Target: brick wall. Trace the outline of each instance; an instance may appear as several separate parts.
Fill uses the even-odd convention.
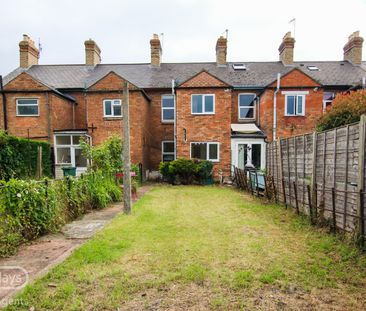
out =
[[[231,121],[231,90],[223,88],[209,88],[201,89],[192,88],[188,89],[177,89],[177,158],[181,157],[190,158],[190,142],[220,142],[220,161],[214,164],[214,176],[218,177],[218,170],[221,169],[226,177],[230,174],[230,137],[231,131],[230,127]],[[191,115],[191,94],[215,94],[215,115]],[[186,129],[186,134],[187,142],[184,141],[184,129]]]
[[[277,138],[285,137],[307,133],[313,131],[317,121],[323,113],[322,108],[323,90],[318,83],[303,73],[296,69],[285,76],[281,78],[281,85],[280,90],[277,94]],[[260,127],[267,134],[267,138],[269,141],[273,140],[272,132],[273,122],[273,100],[276,83],[275,81],[261,96],[260,109]],[[305,103],[305,116],[285,116],[285,95],[281,93],[285,91],[307,91],[310,93],[306,96]]]

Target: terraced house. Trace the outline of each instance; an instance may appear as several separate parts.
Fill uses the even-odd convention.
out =
[[[60,167],[73,165],[79,173],[86,169],[87,162],[82,155],[79,145],[80,137],[85,136],[94,144],[99,144],[113,134],[121,135],[123,126],[122,103],[122,88],[125,81],[129,82],[129,87],[131,159],[133,163],[141,163],[145,173],[157,170],[159,162],[181,157],[207,159],[213,162],[215,175],[230,176],[231,166],[253,165],[257,168],[265,168],[265,141],[312,131],[317,119],[331,103],[336,93],[365,85],[366,63],[362,61],[362,48],[363,40],[356,31],[349,38],[344,48],[344,59],[340,61],[293,61],[295,39],[287,32],[279,46],[279,61],[267,62],[227,61],[227,38],[219,37],[216,44],[216,62],[198,63],[163,63],[161,42],[155,34],[150,41],[151,53],[151,63],[127,64],[101,64],[101,50],[92,39],[85,41],[85,63],[78,65],[38,65],[39,52],[31,39],[26,34],[20,44],[20,63],[18,68],[4,77],[1,87],[1,110],[0,127],[13,135],[47,140],[53,144],[56,176],[60,176]]]

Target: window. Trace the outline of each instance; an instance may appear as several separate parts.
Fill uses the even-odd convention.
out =
[[[307,66],[308,70],[311,71],[319,71],[319,68],[316,66]]]
[[[17,99],[16,102],[16,115],[19,116],[39,116],[39,110],[38,99]]]
[[[173,122],[174,120],[175,109],[174,100],[174,96],[172,95],[163,95],[162,97],[161,104],[162,122]]]
[[[162,161],[165,162],[169,162],[174,160],[175,158],[175,154],[174,149],[175,151],[174,145],[174,141],[163,141],[162,144]]]
[[[121,117],[122,115],[122,111],[121,100],[117,99],[112,99],[114,100],[104,100],[103,104],[104,108],[104,117]]]
[[[215,112],[214,94],[203,95],[199,94],[201,95],[192,95],[191,102],[191,110],[192,114],[214,114]]]
[[[306,95],[310,93],[307,91],[283,91],[282,94],[285,95],[285,116],[305,116],[305,101]]]
[[[80,147],[80,138],[86,136],[78,134],[55,134],[55,160],[56,164],[71,164],[71,166],[80,167],[87,167],[87,159],[82,155],[82,151]]]
[[[239,113],[239,118],[240,120],[247,119],[254,119],[255,117],[255,104],[256,94],[239,94],[238,100],[239,104],[238,103],[239,107],[238,109]]]
[[[232,64],[233,69],[236,70],[246,70],[246,68],[245,64],[241,63],[236,63]]]
[[[191,143],[191,158],[205,160],[209,160],[214,162],[218,162],[219,160],[219,143],[215,142],[193,142],[195,143]]]
[[[335,94],[332,92],[324,92],[323,97],[323,111],[326,111],[328,107],[330,107],[334,98],[335,98]]]

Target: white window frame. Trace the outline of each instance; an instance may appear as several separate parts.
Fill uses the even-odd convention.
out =
[[[215,94],[191,94],[191,114],[194,115],[214,115],[215,113]],[[193,112],[193,96],[202,96],[202,112]],[[213,112],[206,112],[205,109],[205,97],[209,97],[207,96],[212,96],[213,98]]]
[[[255,120],[256,118],[256,104],[257,106],[256,100],[257,94],[253,93],[239,93],[238,96],[238,120]],[[255,101],[253,106],[240,106],[240,96],[242,95],[254,95],[254,97],[253,101]],[[253,117],[251,118],[241,118],[240,115],[240,109],[243,108],[253,108]]]
[[[84,136],[86,139],[89,136],[84,133],[78,133],[74,132],[76,133],[63,133],[57,134],[59,133],[54,134],[54,146],[55,152],[54,150],[55,160],[55,164],[58,165],[70,165],[73,167],[77,166],[76,165],[75,156],[75,150],[81,150],[80,144],[74,144],[73,141],[73,136]],[[57,149],[60,148],[70,148],[70,153],[71,163],[59,163],[57,153]],[[62,137],[60,136],[65,136],[70,137],[70,144],[57,144],[56,141],[56,137]],[[85,167],[78,167],[81,168],[87,168]]]
[[[192,144],[205,144],[207,145],[206,154],[206,159],[202,159],[205,160],[207,160],[216,163],[220,162],[220,143],[218,142],[199,142],[195,141],[190,143],[190,157],[192,160]],[[209,145],[217,145],[217,158],[215,159],[209,159]]]
[[[16,101],[16,116],[19,117],[39,117],[40,115],[39,98],[17,98]],[[36,114],[19,114],[18,107],[18,101],[20,100],[36,100],[37,103],[35,104],[29,104],[29,106],[37,106],[38,113]],[[23,106],[22,104],[21,106]]]
[[[162,145],[160,146],[162,146],[161,151],[162,149],[162,156],[161,158],[164,163],[164,155],[173,155],[174,161],[175,159],[175,142],[173,141],[162,141]],[[164,152],[164,143],[173,143],[174,148],[173,151],[174,152]]]
[[[165,94],[161,96],[161,122],[166,123],[174,123],[175,108],[175,103],[174,96],[170,94]],[[172,107],[163,107],[163,101],[164,97],[170,97],[174,100],[173,101],[174,106]],[[164,113],[163,115],[164,110],[173,110],[173,119],[171,120],[165,120],[164,117]]]
[[[327,104],[332,104],[333,100],[323,100],[323,112],[325,112],[327,108]]]
[[[122,118],[123,116],[122,103],[121,99],[107,99],[103,100],[103,116],[106,118]],[[106,115],[106,111],[105,106],[106,101],[111,101],[111,115]],[[114,115],[114,111],[113,107],[115,106],[121,106],[121,115]],[[113,102],[118,101],[119,103],[118,105]]]
[[[297,117],[300,116],[300,117],[305,116],[306,99],[306,95],[310,94],[309,93],[309,91],[284,91],[280,93],[283,95],[285,95],[285,116]],[[303,113],[299,114],[296,112],[297,108],[297,98],[296,100],[295,109],[295,113],[293,114],[288,114],[287,112],[288,100],[288,96],[291,96],[302,97],[302,112]]]

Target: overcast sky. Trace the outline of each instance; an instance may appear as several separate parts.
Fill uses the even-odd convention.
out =
[[[228,61],[278,61],[278,47],[284,34],[294,28],[288,21],[296,17],[296,31],[295,60],[341,60],[343,56],[343,47],[351,33],[360,29],[362,37],[366,38],[366,0],[237,0],[165,0],[126,1],[122,0],[0,0],[0,24],[1,34],[0,57],[0,74],[5,75],[19,65],[18,43],[21,39],[24,32],[37,42],[40,40],[43,48],[39,64],[84,63],[84,41],[89,38],[95,39],[102,51],[102,63],[123,63],[150,62],[149,40],[153,33],[164,33],[163,42],[163,62],[215,61],[215,46],[217,38],[228,29]],[[366,42],[364,46],[363,59],[366,59]]]

